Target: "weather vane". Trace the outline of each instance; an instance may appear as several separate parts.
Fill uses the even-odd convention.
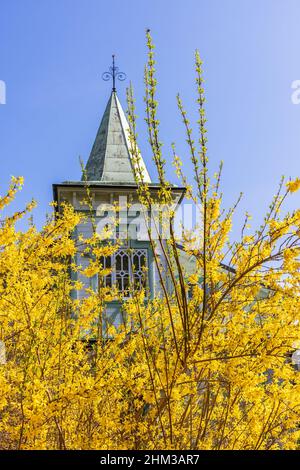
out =
[[[115,65],[115,56],[113,53],[112,58],[112,65],[109,69],[109,71],[103,73],[102,75],[102,79],[106,81],[110,80],[112,77],[113,83],[113,87],[112,89],[114,93],[116,90],[115,84],[116,80],[116,78],[121,81],[123,81],[126,79],[126,75],[124,72],[120,72],[118,67],[116,66]]]

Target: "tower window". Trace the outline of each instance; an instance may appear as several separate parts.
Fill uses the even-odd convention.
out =
[[[125,298],[129,296],[130,287],[139,290],[147,287],[147,249],[128,249],[124,248],[118,250],[112,255],[101,259],[102,266],[106,269],[107,268],[111,269],[111,273],[104,277],[104,284],[108,287],[116,286],[118,290]]]

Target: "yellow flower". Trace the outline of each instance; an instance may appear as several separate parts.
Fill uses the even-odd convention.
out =
[[[198,284],[199,280],[199,275],[195,273],[196,274],[192,274],[191,277],[190,275],[188,279],[189,283],[193,285]]]
[[[291,181],[286,184],[286,185],[288,189],[291,193],[298,191],[300,188],[300,178],[297,178],[293,181]]]

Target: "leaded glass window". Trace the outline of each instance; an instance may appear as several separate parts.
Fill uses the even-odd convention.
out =
[[[104,285],[108,287],[116,286],[119,292],[123,294],[126,298],[129,294],[130,287],[140,290],[147,287],[147,249],[129,249],[123,248],[118,250],[112,255],[101,259],[101,263],[104,269],[111,269],[111,274],[104,277]]]

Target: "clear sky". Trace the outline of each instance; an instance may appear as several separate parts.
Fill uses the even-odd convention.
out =
[[[224,160],[223,190],[226,204],[231,204],[242,190],[245,194],[240,211],[249,210],[258,222],[275,191],[281,175],[295,177],[300,175],[300,106],[291,102],[291,83],[300,78],[300,0],[113,0],[0,0],[0,79],[6,83],[7,103],[0,106],[0,182],[2,195],[11,175],[24,175],[25,187],[18,199],[18,207],[35,196],[40,205],[35,211],[35,219],[40,225],[52,196],[52,183],[80,179],[79,154],[86,162],[112,86],[101,80],[101,75],[110,65],[112,52],[117,55],[117,64],[132,82],[135,89],[140,125],[141,148],[150,173],[154,176],[143,120],[143,69],[146,58],[145,29],[150,28],[156,45],[160,108],[161,132],[166,158],[170,161],[170,143],[175,141],[185,164],[184,169],[191,174],[186,150],[183,130],[176,105],[176,92],[180,92],[192,119],[196,119],[193,60],[194,50],[198,48],[204,61],[207,103],[209,154],[213,171],[220,160]],[[118,94],[124,108],[127,81],[117,85]],[[299,196],[293,195],[289,207],[299,207]]]

